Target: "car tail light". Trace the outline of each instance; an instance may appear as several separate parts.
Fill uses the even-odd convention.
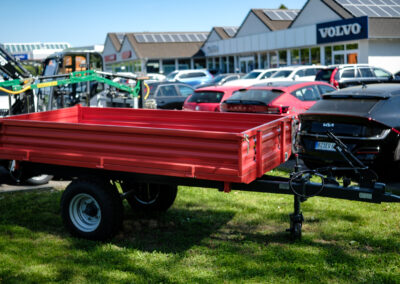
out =
[[[335,78],[336,73],[338,72],[338,68],[334,69],[331,75],[330,83],[334,86],[334,87],[339,88],[339,83]]]
[[[390,129],[397,134],[400,134],[400,131],[394,128]]]
[[[221,111],[228,112],[241,112],[258,113],[279,114],[287,113],[290,107],[286,106],[262,105],[255,105],[233,104],[222,104],[221,107]]]

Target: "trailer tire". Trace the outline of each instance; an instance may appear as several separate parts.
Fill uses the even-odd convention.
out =
[[[126,195],[126,199],[134,211],[151,211],[162,212],[166,211],[171,207],[174,202],[176,198],[178,189],[176,185],[160,184],[136,183],[129,183],[122,186],[123,191],[127,193]]]
[[[67,187],[62,196],[61,201],[61,213],[63,222],[65,226],[72,235],[78,237],[93,240],[108,240],[112,238],[120,228],[122,224],[123,214],[123,210],[122,201],[116,189],[106,182],[100,182],[88,180],[75,180]]]

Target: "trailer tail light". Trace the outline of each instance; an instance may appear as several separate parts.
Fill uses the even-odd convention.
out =
[[[289,113],[288,112],[290,107],[286,106],[266,105],[257,105],[235,104],[229,104],[223,103],[221,106],[221,111],[226,112],[237,112],[258,113],[279,114]]]

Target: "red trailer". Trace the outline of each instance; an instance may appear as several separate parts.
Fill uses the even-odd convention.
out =
[[[149,110],[140,109],[96,108],[76,106],[71,108],[14,116],[1,119],[0,158],[7,161],[16,161],[16,170],[33,174],[35,172],[53,172],[57,169],[81,178],[72,183],[64,193],[62,205],[63,218],[75,234],[90,238],[103,238],[111,236],[118,226],[109,224],[120,222],[120,209],[112,210],[111,217],[102,208],[100,193],[109,201],[111,207],[119,207],[120,200],[116,190],[110,190],[110,180],[120,180],[131,205],[142,209],[165,210],[172,205],[176,195],[177,185],[164,184],[161,177],[169,177],[193,180],[196,185],[200,181],[219,182],[217,186],[229,192],[232,183],[241,183],[248,184],[287,160],[291,153],[291,118],[272,115],[234,114]],[[142,181],[144,177],[148,178],[146,182]],[[107,189],[100,189],[106,185]],[[150,192],[153,197],[148,197]]]
[[[126,198],[133,209],[165,211],[174,203],[178,185],[184,185],[217,188],[228,193],[232,189],[294,195],[295,212],[290,215],[292,237],[300,238],[303,218],[299,204],[312,195],[379,203],[384,202],[400,202],[400,197],[385,192],[385,185],[375,182],[358,187],[347,184],[341,186],[322,176],[320,184],[311,183],[308,176],[317,172],[296,172],[291,179],[272,178],[264,174],[287,160],[291,154],[292,144],[292,118],[274,115],[203,112],[108,108],[95,108],[76,106],[71,108],[9,117],[0,119],[0,159],[5,164],[12,164],[11,171],[15,174],[31,175],[46,174],[73,177],[73,180],[63,193],[61,201],[61,213],[64,224],[74,236],[103,240],[111,238],[118,230],[122,222],[122,198]],[[119,186],[125,192],[120,195]]]

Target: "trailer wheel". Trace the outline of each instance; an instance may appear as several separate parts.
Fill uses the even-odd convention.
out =
[[[112,238],[119,229],[122,223],[123,211],[122,201],[117,191],[110,184],[83,180],[76,180],[69,185],[64,192],[61,199],[61,213],[63,222],[65,226],[73,236],[94,240],[107,240]]]
[[[140,211],[165,211],[169,209],[175,201],[177,194],[177,185],[158,184],[138,183],[129,183],[122,186],[123,191],[126,192],[126,198],[133,210]]]

